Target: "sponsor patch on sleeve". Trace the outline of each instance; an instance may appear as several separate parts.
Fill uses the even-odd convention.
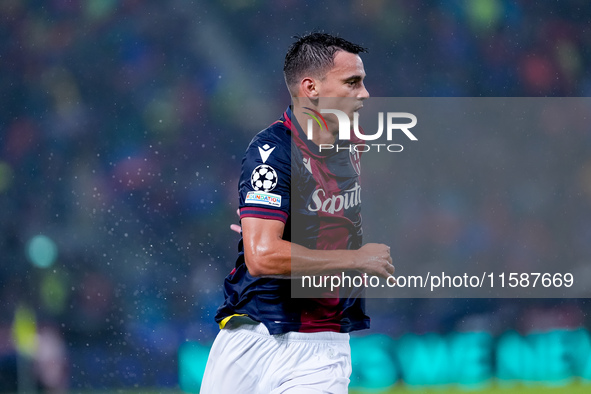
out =
[[[257,204],[270,206],[277,207],[281,207],[281,196],[276,194],[258,191],[249,191],[246,196],[245,203],[248,204]]]

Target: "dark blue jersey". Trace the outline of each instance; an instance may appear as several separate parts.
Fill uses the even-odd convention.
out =
[[[359,249],[362,241],[361,218],[361,188],[359,182],[359,154],[349,147],[352,141],[338,141],[339,149],[319,151],[318,146],[308,139],[296,122],[292,123],[292,114],[289,108],[278,121],[256,135],[249,145],[242,163],[242,171],[239,183],[240,217],[251,217],[282,221],[285,225],[283,239],[315,250]],[[229,317],[235,315],[246,315],[256,321],[263,322],[271,334],[279,334],[291,331],[308,332],[328,331],[345,332],[369,328],[369,318],[365,313],[364,299],[360,296],[363,289],[337,289],[332,297],[312,298],[291,298],[291,279],[263,278],[250,276],[244,260],[242,239],[239,244],[239,253],[234,270],[226,277],[224,285],[225,301],[216,314],[216,320],[222,327]]]

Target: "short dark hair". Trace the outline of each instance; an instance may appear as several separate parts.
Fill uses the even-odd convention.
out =
[[[356,54],[363,52],[368,52],[366,48],[348,41],[340,37],[325,33],[315,32],[300,36],[294,36],[297,40],[291,45],[286,54],[284,66],[284,77],[289,90],[294,86],[306,72],[318,77],[322,77],[334,64],[334,58],[337,51],[341,50]]]

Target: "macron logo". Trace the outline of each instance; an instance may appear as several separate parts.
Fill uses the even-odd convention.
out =
[[[266,144],[262,147],[258,147],[259,152],[263,163],[267,163],[266,162],[272,152],[275,148],[276,147],[271,148],[268,144]]]

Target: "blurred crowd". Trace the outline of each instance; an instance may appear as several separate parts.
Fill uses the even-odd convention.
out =
[[[15,350],[11,335],[16,309],[24,304],[35,311],[37,329],[48,337],[66,366],[53,377],[38,377],[46,387],[176,386],[176,351],[184,341],[210,342],[218,330],[212,318],[222,299],[221,283],[233,266],[239,237],[228,228],[237,221],[237,183],[243,151],[256,132],[275,120],[290,102],[282,77],[283,56],[294,35],[317,29],[337,33],[370,49],[364,58],[369,92],[375,97],[490,96],[591,96],[591,3],[585,0],[554,2],[528,0],[310,1],[219,0],[52,0],[0,1],[0,365],[12,365]],[[416,299],[368,302],[376,331],[398,336],[406,332],[446,331],[494,324],[490,330],[588,326],[586,300],[456,300]],[[420,257],[421,233],[443,253],[454,246],[428,224],[453,222],[454,209],[437,210],[433,199],[427,198],[410,207],[398,230],[419,234],[412,244],[398,243],[401,262]],[[591,256],[591,163],[577,170],[576,206],[561,221],[577,238],[583,259]],[[27,252],[32,237],[42,234],[57,246],[57,257],[47,266],[36,266]],[[543,227],[532,217],[519,231],[532,233],[532,245],[545,245]],[[577,149],[580,156],[590,151],[589,129],[564,146]],[[468,245],[480,242],[481,228],[463,227],[455,230],[469,237]],[[450,185],[440,181],[423,191],[434,196],[446,195]],[[489,205],[504,203],[493,198],[477,200],[483,213]],[[516,177],[490,187],[509,188],[522,180]],[[525,153],[535,155],[551,146],[540,146]],[[494,222],[503,218],[482,216],[482,222]],[[565,174],[559,172],[549,174],[556,180]]]

